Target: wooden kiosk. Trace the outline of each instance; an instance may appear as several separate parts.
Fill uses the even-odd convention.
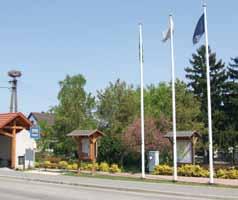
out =
[[[12,169],[15,169],[16,167],[16,134],[25,129],[29,130],[31,126],[31,122],[21,113],[3,113],[5,114],[0,114],[0,140],[3,140],[1,141],[0,141],[2,145],[0,146],[1,150],[1,154],[7,155],[8,154],[10,155],[9,158],[10,165]]]
[[[177,138],[177,160],[178,164],[195,164],[195,150],[196,144],[198,140],[201,136],[198,132],[194,131],[178,131],[176,132]],[[169,132],[164,136],[169,139],[172,144],[173,144],[173,132]]]
[[[97,140],[105,134],[98,130],[75,130],[70,133],[67,136],[73,137],[77,144],[77,148],[79,161],[90,161],[95,162],[97,158],[97,147],[98,149]]]

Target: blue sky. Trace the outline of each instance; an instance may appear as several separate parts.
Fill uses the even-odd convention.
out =
[[[26,113],[33,111],[45,111],[57,104],[57,94],[59,90],[58,82],[63,79],[67,74],[72,75],[80,73],[86,77],[87,81],[86,90],[95,94],[97,90],[105,88],[110,81],[114,81],[118,78],[139,86],[140,76],[138,57],[138,22],[144,22],[144,36],[145,84],[157,83],[170,80],[170,45],[161,43],[161,32],[167,28],[169,13],[173,13],[175,26],[175,42],[176,76],[185,80],[184,68],[189,65],[188,60],[197,47],[192,45],[192,37],[195,26],[202,12],[201,0],[99,0],[37,0],[10,0],[6,1],[0,0],[0,86],[8,86],[7,71],[13,69],[22,70],[23,76],[19,82],[19,111]],[[217,52],[217,56],[228,63],[230,57],[238,56],[236,39],[238,32],[237,24],[238,16],[237,12],[238,0],[229,0],[229,4],[223,1],[207,0],[208,10],[209,41],[212,48]],[[0,89],[0,112],[8,112],[9,106],[10,92],[6,89]]]

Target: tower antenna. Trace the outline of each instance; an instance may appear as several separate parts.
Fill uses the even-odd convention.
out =
[[[12,70],[8,72],[8,76],[12,78],[13,79],[8,82],[11,84],[11,95],[10,106],[10,110],[11,114],[13,112],[18,112],[17,94],[17,78],[21,77],[22,75],[21,71],[13,70]]]

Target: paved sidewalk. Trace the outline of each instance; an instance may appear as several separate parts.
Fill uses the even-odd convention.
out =
[[[85,187],[101,189],[107,189],[123,191],[130,191],[151,193],[158,194],[170,194],[189,197],[197,197],[207,199],[229,199],[233,200],[238,198],[238,189],[230,188],[213,187],[208,185],[201,186],[197,185],[183,185],[168,183],[153,183],[134,181],[127,181],[113,180],[94,178],[79,177],[59,175],[53,176],[52,175],[40,174],[22,172],[10,171],[0,171],[0,180],[2,176],[3,177],[13,179],[20,179],[24,180],[41,182],[50,183],[71,185]]]

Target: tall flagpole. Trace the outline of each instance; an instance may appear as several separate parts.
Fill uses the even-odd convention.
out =
[[[171,63],[172,81],[172,101],[173,119],[173,169],[173,180],[176,181],[177,181],[177,150],[176,133],[176,107],[175,90],[175,75],[174,52],[174,48],[173,31],[174,33],[173,26],[173,20],[172,15],[169,16],[170,26],[170,31],[171,49]]]
[[[214,176],[213,167],[213,150],[212,131],[212,122],[211,107],[211,103],[210,84],[210,71],[209,60],[208,37],[207,17],[207,15],[206,5],[204,2],[203,6],[204,10],[204,18],[205,34],[205,38],[206,56],[206,67],[207,85],[207,94],[208,112],[208,122],[209,140],[209,166],[210,178],[209,183],[212,184],[214,183],[213,176]]]
[[[141,177],[144,178],[145,178],[145,163],[144,140],[144,94],[143,71],[143,42],[142,29],[142,25],[140,22],[139,27],[139,53],[140,61],[141,81],[141,171]]]

